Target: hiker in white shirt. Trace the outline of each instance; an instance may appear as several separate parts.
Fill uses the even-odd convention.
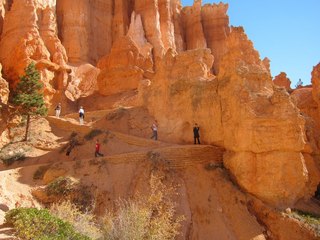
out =
[[[56,118],[57,116],[59,118],[60,117],[61,109],[61,103],[60,103],[56,106],[55,111]]]
[[[85,114],[83,107],[81,106],[79,110],[79,117],[80,125],[83,125],[84,121],[84,112]]]

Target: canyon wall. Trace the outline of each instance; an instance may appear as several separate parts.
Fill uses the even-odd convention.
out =
[[[243,189],[265,201],[278,206],[285,206],[294,204],[296,200],[306,196],[311,197],[319,179],[318,171],[314,164],[308,148],[305,132],[305,121],[289,95],[284,89],[274,86],[269,69],[265,65],[260,59],[259,54],[253,47],[252,42],[248,40],[242,28],[233,28],[224,43],[227,49],[220,63],[220,70],[217,76],[212,75],[211,70],[214,60],[209,49],[198,49],[186,51],[177,55],[169,50],[159,65],[154,75],[140,85],[140,100],[159,122],[159,134],[160,138],[168,141],[193,143],[192,128],[195,123],[199,123],[202,142],[221,146],[227,149],[223,162]]]
[[[228,51],[222,59],[218,79],[220,87],[218,91],[220,96],[222,109],[222,122],[224,133],[224,145],[227,150],[224,159],[225,165],[237,179],[238,184],[251,193],[266,201],[279,205],[293,204],[296,200],[307,195],[311,196],[316,183],[309,182],[312,177],[312,165],[308,170],[307,159],[311,157],[304,152],[307,141],[305,135],[305,121],[286,91],[273,85],[270,73],[260,59],[258,52],[254,50],[252,42],[248,40],[242,28],[233,28],[226,42]]]
[[[5,1],[1,0],[0,5],[0,62],[3,67],[3,76],[9,83],[10,89],[15,87],[27,64],[34,60],[41,73],[41,80],[45,86],[45,95],[48,106],[64,100],[63,104],[96,94],[106,96],[133,91],[137,93],[139,105],[145,107],[159,122],[159,139],[175,143],[193,143],[192,127],[195,122],[200,125],[202,143],[213,144],[226,148],[224,163],[242,189],[276,206],[290,205],[304,197],[310,197],[319,178],[311,156],[312,150],[310,137],[306,136],[306,118],[302,117],[292,98],[284,89],[276,87],[272,82],[268,58],[261,61],[259,54],[248,39],[242,28],[230,28],[227,12],[228,4],[209,4],[202,6],[202,0],[195,0],[193,6],[182,8],[180,0],[81,0],[19,0]],[[315,102],[319,103],[317,82],[313,94]],[[314,69],[314,78],[316,83],[319,75]]]

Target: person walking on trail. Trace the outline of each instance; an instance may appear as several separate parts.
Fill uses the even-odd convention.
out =
[[[194,143],[195,145],[197,141],[199,145],[200,143],[200,135],[199,133],[200,129],[197,123],[196,122],[193,128],[194,139]]]
[[[156,119],[155,121],[152,125],[151,127],[153,134],[151,137],[151,139],[153,139],[157,140],[158,138],[158,123]]]
[[[100,154],[100,146],[99,139],[96,140],[95,151],[95,157],[104,156],[101,152]]]
[[[55,111],[55,116],[59,118],[60,117],[61,109],[61,103],[60,103],[56,106]]]
[[[83,107],[81,106],[79,110],[79,119],[80,125],[83,125],[84,121],[84,112],[85,114]]]

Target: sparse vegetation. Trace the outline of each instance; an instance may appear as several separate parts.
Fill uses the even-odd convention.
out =
[[[17,236],[22,239],[33,240],[41,239],[50,240],[64,240],[72,239],[76,240],[89,239],[96,239],[117,240],[121,239],[154,240],[174,240],[178,235],[184,216],[177,216],[175,209],[177,204],[172,200],[176,193],[176,188],[170,184],[164,184],[164,178],[155,175],[151,175],[150,184],[150,194],[144,198],[138,193],[135,198],[127,200],[118,200],[115,210],[109,209],[104,217],[99,222],[91,212],[95,205],[91,203],[92,210],[88,211],[84,205],[82,210],[77,204],[71,201],[67,201],[53,204],[49,210],[44,209],[40,210],[33,208],[19,208],[9,211],[6,215],[6,223],[11,224],[17,232]],[[67,177],[61,177],[51,183],[48,187],[50,193],[65,193],[71,191],[71,184]]]
[[[9,166],[13,164],[13,163],[18,161],[22,161],[26,159],[26,156],[24,152],[16,152],[11,155],[2,156],[2,161],[4,165]]]
[[[102,234],[100,229],[98,225],[96,224],[95,217],[92,213],[88,212],[84,212],[80,210],[77,206],[69,201],[65,201],[61,203],[54,204],[51,206],[50,211],[53,215],[65,221],[70,223],[74,228],[76,231],[93,239],[98,239],[102,237]]]
[[[0,161],[2,161],[4,165],[8,166],[14,163],[15,162],[23,161],[27,158],[28,154],[32,149],[32,148],[28,143],[24,142],[12,142],[2,147],[4,148],[0,149]]]
[[[75,187],[75,181],[69,177],[59,177],[47,185],[46,190],[47,194],[50,195],[63,195],[67,194],[72,191]]]
[[[40,210],[33,208],[16,208],[18,209],[13,209],[6,213],[5,220],[7,224],[11,224],[17,232],[17,236],[22,239],[29,240],[67,240],[71,239],[78,240],[90,240],[90,238],[75,231],[75,230],[71,224],[60,219],[52,215],[48,210],[44,209]]]
[[[84,137],[87,141],[91,140],[95,137],[103,133],[103,131],[99,129],[94,129],[91,131],[86,135]]]
[[[49,183],[44,190],[47,196],[53,197],[52,202],[59,202],[68,200],[78,208],[82,211],[86,211],[91,210],[94,206],[94,199],[92,193],[92,189],[88,186],[82,185],[78,180],[71,177],[65,176],[61,176]]]
[[[127,239],[163,240],[174,239],[179,235],[180,224],[184,217],[182,216],[175,217],[176,214],[175,209],[175,204],[172,200],[172,198],[175,193],[175,187],[164,185],[162,181],[163,179],[156,176],[152,175],[150,181],[151,193],[148,198],[141,198],[124,201],[125,200],[119,200],[117,210],[113,212],[109,211],[104,218],[104,236],[106,240]]]

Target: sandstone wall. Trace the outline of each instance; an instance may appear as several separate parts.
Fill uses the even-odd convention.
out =
[[[6,1],[4,0],[0,0],[0,37],[2,32],[3,26],[3,22],[5,14],[5,8],[6,4],[5,6]]]
[[[164,54],[164,45],[162,39],[161,27],[160,22],[160,15],[159,10],[158,1],[154,0],[136,0],[135,2],[134,9],[136,13],[141,15],[146,37],[146,38],[153,46],[154,47],[153,52],[155,57],[162,57]],[[167,39],[167,36],[165,36],[165,39]],[[164,10],[166,9],[161,9]]]
[[[207,4],[202,7],[201,12],[202,25],[208,48],[210,48],[212,53],[215,57],[214,68],[214,73],[218,73],[219,66],[220,60],[223,56],[226,50],[226,39],[230,32],[229,23],[229,18],[227,14],[228,4],[224,4],[221,2],[218,4]]]
[[[242,28],[233,28],[227,42],[228,51],[222,59],[218,77],[222,111],[222,122],[224,133],[224,146],[229,150],[224,159],[225,165],[236,178],[240,186],[261,199],[279,206],[283,205],[292,204],[297,200],[313,190],[311,186],[306,187],[311,176],[306,166],[305,159],[301,152],[304,150],[306,142],[305,131],[305,121],[294,104],[286,91],[276,87],[272,83],[271,76],[260,59],[258,52],[254,50],[252,42],[248,40]]]
[[[44,90],[46,101],[49,105],[50,100],[55,92],[52,82],[55,78],[57,68],[52,68],[50,62],[59,64],[59,66],[64,66],[67,61],[67,55],[57,35],[57,29],[55,15],[55,1],[34,1],[23,0],[19,1],[13,1],[5,15],[3,29],[0,44],[0,60],[3,65],[3,74],[13,88],[18,81],[20,76],[24,74],[24,69],[31,61],[38,62],[43,61],[48,62],[47,67],[39,69],[41,74],[41,78],[45,88]],[[21,17],[23,15],[23,21]]]
[[[204,143],[214,144],[223,146],[223,134],[221,124],[221,116],[219,95],[217,95],[218,83],[210,71],[213,63],[213,57],[210,53],[210,49],[197,49],[183,52],[177,55],[172,51],[168,51],[158,67],[154,75],[150,75],[148,79],[141,83],[139,90],[141,104],[147,107],[149,111],[159,121],[159,139],[182,143],[193,143],[193,137],[192,128],[195,123],[199,123],[201,130],[201,138]]]
[[[0,104],[3,105],[1,104],[6,104],[8,103],[9,93],[9,86],[8,82],[4,79],[2,77],[2,73],[1,75],[2,70],[2,66],[0,63]]]
[[[182,14],[182,18],[183,26],[185,31],[186,49],[190,50],[193,49],[206,48],[207,44],[204,33],[203,28],[201,21],[201,7],[202,1],[200,0],[195,0],[193,6],[183,8]]]
[[[66,50],[70,63],[87,62],[89,61],[89,38],[90,34],[89,32],[90,16],[89,1],[65,0],[67,1],[58,1],[57,6],[57,15],[59,32],[59,36]]]
[[[227,37],[225,45],[226,51],[220,63],[220,70],[217,78],[211,74],[211,68],[213,64],[213,57],[208,49],[200,49],[183,52],[177,55],[169,50],[159,65],[156,72],[139,86],[140,101],[159,122],[159,138],[168,141],[193,143],[192,126],[196,122],[200,125],[201,139],[203,143],[215,144],[225,147],[227,151],[224,157],[224,164],[228,168],[242,188],[261,199],[279,207],[293,204],[299,199],[305,196],[311,196],[316,186],[317,171],[312,164],[307,164],[305,159],[312,159],[309,154],[305,132],[305,120],[289,95],[284,89],[274,86],[269,69],[260,58],[259,54],[253,47],[252,42],[248,40],[242,28],[233,28],[231,32]]]
[[[1,63],[0,65],[0,150],[8,141],[7,123],[8,115],[7,106],[9,95],[9,86],[8,82],[4,79],[3,79],[1,74],[2,68]]]
[[[215,58],[214,72],[217,72],[218,65],[224,51],[225,39],[229,32],[228,19],[226,12],[228,5],[222,4],[205,5],[202,9],[200,0],[195,1],[192,7],[182,8],[180,0],[163,0],[159,1],[151,0],[146,1],[136,0],[125,1],[105,0],[86,0],[82,1],[68,0],[14,0],[10,2],[10,7],[5,0],[1,0],[0,5],[1,12],[0,27],[3,28],[0,45],[1,54],[0,59],[4,68],[4,75],[8,80],[14,86],[27,64],[31,61],[50,61],[62,67],[56,73],[43,68],[42,77],[47,89],[47,93],[51,96],[58,90],[59,94],[65,90],[68,84],[68,73],[66,63],[76,67],[87,63],[95,65],[103,58],[110,57],[111,50],[119,46],[119,41],[128,34],[130,25],[135,24],[135,15],[141,16],[142,25],[132,29],[130,36],[140,36],[142,31],[146,40],[150,46],[141,48],[141,41],[133,40],[140,46],[139,53],[145,56],[151,45],[151,60],[152,66],[157,58],[162,58],[169,48],[180,53],[186,49],[207,48],[207,43]],[[24,15],[23,21],[18,17]],[[129,75],[128,84],[132,82]]]
[[[105,95],[109,95],[138,88],[139,83],[143,78],[144,71],[152,71],[153,67],[152,56],[152,45],[146,40],[141,18],[140,14],[136,15],[133,11],[131,18],[131,22],[130,27],[126,36],[120,37],[118,39],[114,44],[109,54],[99,60],[98,67],[102,70],[98,77],[98,83],[99,93]]]

